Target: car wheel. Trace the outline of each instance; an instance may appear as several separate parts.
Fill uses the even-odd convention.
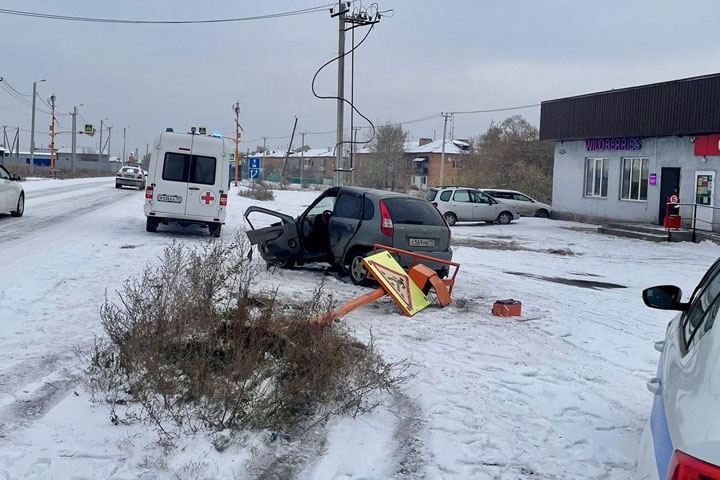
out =
[[[353,284],[361,286],[370,286],[373,282],[368,277],[368,271],[362,263],[362,259],[366,257],[365,252],[357,251],[350,254],[348,264],[348,271]]]
[[[120,186],[117,182],[115,185],[116,190],[117,189],[121,188],[121,184]]]
[[[143,183],[140,187],[139,185],[139,190],[145,190],[145,183]]]
[[[544,209],[539,209],[535,214],[536,217],[543,218],[549,218],[549,216],[550,216],[548,211]]]
[[[159,222],[159,220],[155,218],[147,217],[146,222],[146,231],[149,232],[156,232]]]
[[[450,212],[444,213],[444,217],[446,221],[449,226],[453,226],[455,225],[457,221],[457,217],[454,213]]]
[[[24,193],[21,193],[18,200],[16,208],[16,210],[11,212],[12,217],[21,217],[24,213]]]
[[[509,224],[513,220],[513,216],[510,212],[504,211],[499,214],[496,221],[499,224],[504,225]]]
[[[210,235],[216,238],[220,237],[221,234],[222,224],[218,223],[212,223],[208,225]]]
[[[279,262],[275,262],[274,265],[282,269],[293,269],[296,263],[294,259],[287,259]]]

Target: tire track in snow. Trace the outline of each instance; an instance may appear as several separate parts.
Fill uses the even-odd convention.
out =
[[[76,196],[58,200],[52,204],[40,206],[35,212],[26,210],[26,216],[19,218],[10,217],[0,218],[0,243],[21,239],[26,236],[59,224],[74,220],[81,216],[124,199],[139,192],[117,190],[112,187],[106,187],[107,191],[98,192],[107,195],[80,199]],[[89,189],[98,189],[97,185],[77,191]]]

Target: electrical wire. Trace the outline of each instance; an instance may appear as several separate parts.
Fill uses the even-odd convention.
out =
[[[510,107],[491,109],[478,110],[466,111],[458,111],[448,112],[454,115],[467,114],[490,113],[506,111],[516,110],[537,107],[541,105],[540,103],[535,103],[537,104],[532,104],[520,106]]]
[[[326,4],[297,10],[243,17],[210,19],[202,20],[137,20],[87,17],[60,15],[0,8],[0,14],[66,21],[98,23],[125,24],[161,24],[168,25],[226,23],[270,19],[321,12],[335,4]]]
[[[317,77],[322,70],[333,62],[338,61],[342,58],[353,52],[363,44],[373,29],[374,24],[371,24],[361,41],[356,45],[352,46],[351,50],[346,51],[322,65],[316,72],[313,77],[311,84],[311,90],[314,96],[319,99],[330,99],[339,100],[350,105],[351,109],[361,117],[368,122],[373,132],[369,139],[367,141],[361,142],[345,141],[337,142],[333,150],[334,151],[343,144],[348,143],[370,143],[374,139],[375,133],[375,127],[372,121],[358,110],[353,103],[344,98],[336,96],[324,96],[318,95],[315,89],[315,82]]]

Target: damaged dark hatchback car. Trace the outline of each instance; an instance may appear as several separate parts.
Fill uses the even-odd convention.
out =
[[[313,262],[326,262],[348,272],[353,283],[367,286],[370,282],[361,260],[372,251],[373,245],[380,244],[420,253],[443,260],[451,260],[450,230],[442,216],[432,204],[423,199],[399,193],[356,187],[334,187],[325,191],[297,218],[257,206],[250,206],[244,214],[252,229],[247,232],[251,244],[257,245],[261,255],[268,264],[286,268]],[[278,217],[280,221],[268,227],[255,229],[250,221],[249,216],[254,213],[260,213]],[[447,266],[438,263],[422,261],[443,276],[447,275]],[[408,268],[411,262],[411,258],[401,255],[398,260],[403,267]]]

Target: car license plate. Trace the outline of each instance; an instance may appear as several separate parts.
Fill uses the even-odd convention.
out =
[[[409,239],[409,246],[422,247],[434,247],[435,245],[435,241],[434,239],[413,238]]]
[[[158,202],[178,203],[182,203],[182,197],[180,196],[175,195],[159,194],[157,198]]]
[[[134,178],[134,175],[132,174],[125,174],[124,177],[127,178]]]

